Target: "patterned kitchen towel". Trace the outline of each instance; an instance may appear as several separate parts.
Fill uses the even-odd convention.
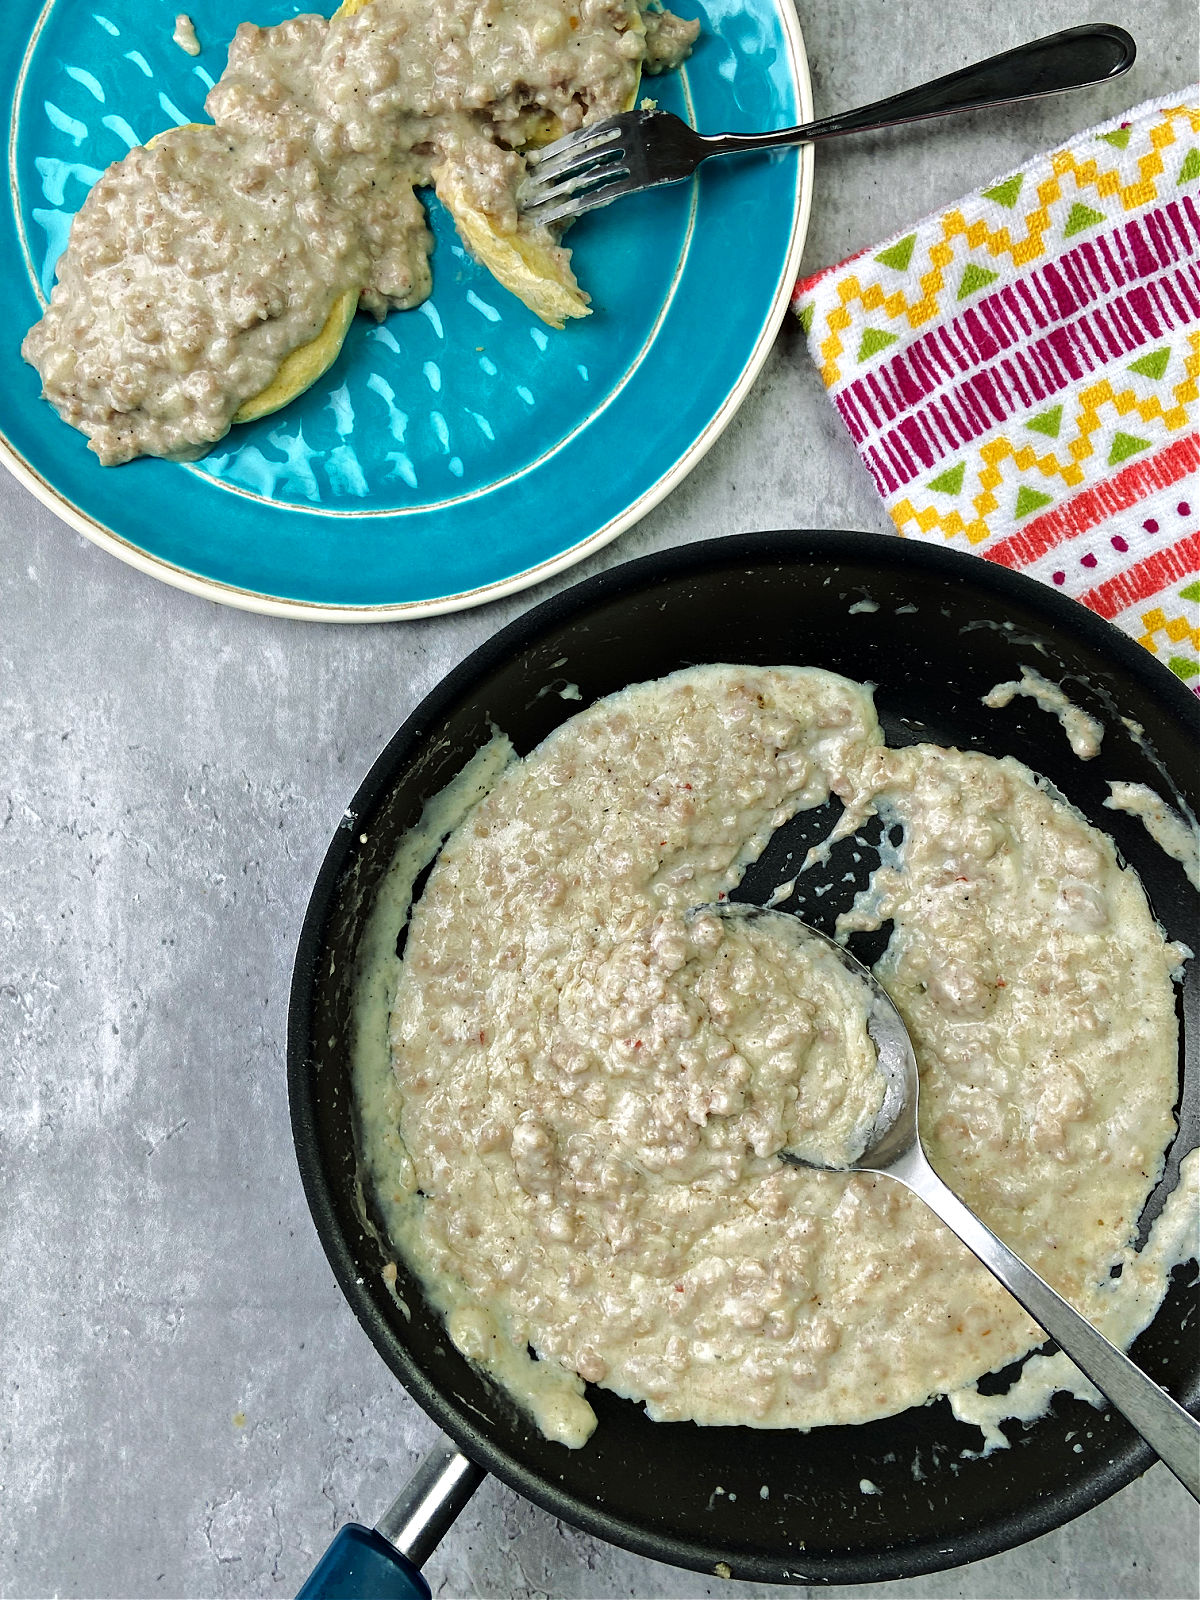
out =
[[[1200,147],[1200,88],[1192,87],[1092,129],[883,244],[798,283],[792,299],[826,386],[901,535],[949,542],[1053,584],[1124,628],[1200,693]]]

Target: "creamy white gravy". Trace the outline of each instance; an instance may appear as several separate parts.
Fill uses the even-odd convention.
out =
[[[570,718],[528,758],[508,765],[448,837],[414,912],[403,963],[384,972],[372,1005],[377,1043],[382,994],[394,990],[390,1080],[380,1051],[357,1073],[364,1151],[390,1236],[445,1314],[452,1340],[531,1410],[548,1436],[579,1446],[595,1424],[584,1380],[643,1401],[652,1418],[802,1427],[869,1420],[950,1392],[967,1415],[966,1386],[1042,1342],[1034,1323],[918,1201],[889,1179],[797,1169],[779,1156],[820,1124],[843,1140],[864,1113],[841,1041],[822,1037],[836,1007],[811,1004],[812,975],[780,972],[777,949],[735,949],[687,909],[729,893],[782,821],[836,792],[847,805],[842,832],[876,809],[905,834],[841,924],[844,930],[896,924],[879,974],[906,1016],[922,1070],[922,1136],[934,1165],[975,1210],[1090,1318],[1114,1317],[1133,1293],[1148,1316],[1166,1284],[1162,1262],[1114,1283],[1173,1131],[1177,1041],[1171,974],[1182,953],[1161,936],[1136,875],[1118,865],[1112,844],[1018,762],[925,746],[885,749],[867,690],[816,669],[701,668],[625,691]],[[402,891],[436,843],[425,837],[397,871]]]
[[[1114,1343],[1124,1350],[1148,1326],[1160,1306],[1173,1267],[1196,1256],[1200,1223],[1200,1149],[1193,1149],[1181,1163],[1179,1179],[1141,1251],[1127,1246],[1113,1264],[1122,1270],[1093,1301],[1089,1319]],[[955,1416],[980,1428],[984,1435],[984,1454],[1008,1444],[999,1424],[1010,1419],[1031,1422],[1044,1413],[1055,1392],[1068,1392],[1100,1408],[1108,1402],[1062,1351],[1050,1355],[1036,1354],[1025,1363],[1015,1384],[1003,1394],[983,1395],[973,1384],[948,1396]]]
[[[1109,780],[1110,798],[1103,803],[1109,808],[1138,816],[1149,834],[1165,853],[1180,863],[1192,885],[1200,889],[1200,828],[1194,819],[1188,820],[1167,805],[1160,795],[1146,785],[1130,782]]]
[[[982,700],[990,708],[997,709],[1008,706],[1015,696],[1026,696],[1033,699],[1040,707],[1056,716],[1061,724],[1075,755],[1085,761],[1099,754],[1104,731],[1102,724],[1070,699],[1060,685],[1053,683],[1032,668],[1021,666],[1021,680],[1013,680],[995,686]]]
[[[557,243],[517,215],[515,192],[526,166],[519,151],[549,126],[563,132],[624,109],[644,71],[666,70],[686,57],[698,28],[664,11],[642,11],[640,0],[373,0],[353,15],[299,15],[274,27],[238,26],[224,73],[205,101],[212,122],[173,128],[109,168],[91,190],[74,222],[49,305],[21,348],[43,379],[43,394],[108,466],[145,454],[183,459],[200,456],[227,432],[241,404],[269,386],[287,355],[313,340],[347,291],[374,317],[417,305],[429,295],[432,236],[414,188],[453,182],[502,234],[526,233],[551,250]],[[192,36],[177,24],[175,40],[188,50]]]
[[[192,20],[189,15],[181,13],[176,16],[172,36],[173,42],[190,56],[198,56],[201,52],[201,46]]]

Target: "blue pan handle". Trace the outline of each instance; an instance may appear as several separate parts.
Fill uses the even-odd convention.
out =
[[[418,1466],[417,1470],[373,1530],[354,1523],[343,1525],[299,1592],[297,1600],[430,1600],[430,1589],[419,1570],[486,1475],[447,1439],[442,1436]]]
[[[297,1600],[431,1600],[431,1591],[418,1568],[377,1531],[355,1523],[342,1526],[299,1592]]]

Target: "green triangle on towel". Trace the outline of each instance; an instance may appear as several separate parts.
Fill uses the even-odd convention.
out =
[[[1184,600],[1200,602],[1200,579],[1198,581],[1191,583],[1179,591],[1180,598]]]
[[[1081,231],[1091,228],[1105,220],[1104,214],[1077,201],[1069,213],[1062,236],[1068,238]]]
[[[1117,465],[1150,446],[1150,442],[1123,432],[1117,432],[1114,436],[1108,460],[1108,465]]]
[[[868,328],[863,333],[857,355],[857,359],[860,364],[898,340],[898,335],[880,329]]]
[[[1006,208],[1012,208],[1015,204],[1024,182],[1024,173],[1019,173],[997,185],[982,191],[983,196]]]
[[[801,307],[798,315],[798,319],[805,334],[810,334],[813,326],[815,308],[815,304],[811,302]]]
[[[1024,425],[1026,429],[1038,432],[1052,438],[1057,438],[1060,431],[1063,406],[1060,404],[1028,420]]]
[[[1163,377],[1170,360],[1170,347],[1166,346],[1148,354],[1129,364],[1128,370],[1144,375],[1156,381]]]
[[[1192,147],[1184,158],[1176,184],[1181,184],[1191,181],[1200,176],[1200,148]]]
[[[877,253],[873,259],[882,264],[900,271],[907,270],[912,257],[916,241],[916,234],[912,233],[891,246]]]
[[[1015,518],[1019,519],[1040,508],[1052,502],[1052,496],[1024,485],[1019,488],[1014,512]]]
[[[1181,679],[1189,679],[1200,674],[1200,668],[1187,657],[1170,657],[1167,664],[1170,670]]]
[[[1129,124],[1110,132],[1097,134],[1096,139],[1104,141],[1118,149],[1124,150],[1128,145],[1132,130]]]
[[[948,469],[929,482],[927,489],[937,492],[957,495],[962,490],[965,474],[966,463],[963,461]]]
[[[998,278],[998,273],[972,262],[965,267],[956,297],[960,301],[975,293]]]

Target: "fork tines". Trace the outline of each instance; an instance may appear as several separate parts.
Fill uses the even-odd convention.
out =
[[[530,173],[518,191],[518,206],[538,224],[549,225],[611,202],[631,186],[625,146],[632,121],[639,113],[627,113],[583,128],[526,157]]]

